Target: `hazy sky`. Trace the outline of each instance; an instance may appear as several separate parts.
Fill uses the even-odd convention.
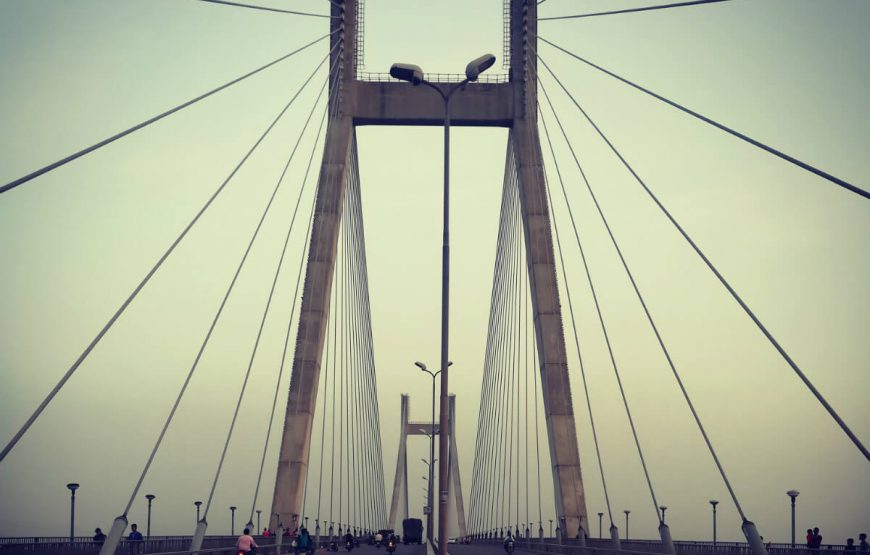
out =
[[[6,442],[327,52],[325,43],[206,101],[0,197],[0,441]],[[869,206],[867,201],[717,131],[541,45],[540,53],[863,441],[870,442]],[[870,471],[861,456],[550,80],[544,80],[747,513],[767,540],[788,541],[788,489],[799,489],[797,530],[819,525],[827,541],[840,542],[869,528]],[[78,531],[107,526],[122,509],[325,75],[323,71],[0,468],[0,535],[67,533],[68,481],[78,481]],[[858,0],[737,0],[716,5],[606,18],[542,22],[539,34],[672,98],[862,187],[869,188],[870,3]],[[258,66],[327,32],[327,21],[184,1],[0,0],[0,182],[6,182]],[[428,417],[429,380],[412,366],[416,359],[435,366],[439,354],[441,137],[439,129],[359,128],[359,152],[388,497],[394,469],[400,392],[412,395],[412,419]],[[709,499],[720,499],[720,539],[740,539],[739,522],[563,143],[553,137],[660,503],[664,503],[675,540],[710,537]],[[156,493],[154,534],[191,533],[195,500],[206,497],[314,136],[309,131],[141,493]],[[469,491],[507,131],[499,129],[456,129],[453,139],[452,391],[458,393],[458,438],[464,486]],[[366,71],[387,71],[392,61],[418,62],[426,71],[461,72],[468,60],[488,51],[502,57],[502,6],[500,0],[372,0],[366,3]],[[631,508],[631,536],[655,537],[655,520],[561,199],[553,207],[560,225],[614,513]],[[237,431],[210,518],[212,532],[228,532],[230,504],[247,517],[305,230],[297,227]],[[570,334],[565,330],[589,514],[605,510]],[[547,0],[541,16],[642,5],[637,1]],[[326,0],[258,0],[263,5],[326,12]],[[268,511],[277,456],[272,445],[258,507]],[[423,475],[427,445],[417,438],[409,454],[412,478]],[[411,511],[421,514],[422,489],[411,486]],[[131,522],[144,520],[145,497],[131,511]],[[544,149],[551,186],[556,174]],[[302,206],[310,207],[310,182]]]

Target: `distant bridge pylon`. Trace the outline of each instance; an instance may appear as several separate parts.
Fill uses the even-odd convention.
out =
[[[405,518],[410,518],[409,502],[407,442],[408,436],[419,435],[429,437],[440,435],[437,423],[427,422],[414,422],[409,420],[410,402],[409,395],[401,394],[400,433],[398,447],[396,468],[388,523],[395,529],[399,529],[398,515],[401,506]],[[455,439],[455,406],[456,396],[452,394],[449,397],[449,420],[450,424],[449,445],[450,458],[448,484],[455,503],[460,538],[467,536],[464,500],[461,483],[458,449]],[[427,503],[429,527],[434,522],[432,485],[430,482]],[[434,464],[430,459],[429,464]]]

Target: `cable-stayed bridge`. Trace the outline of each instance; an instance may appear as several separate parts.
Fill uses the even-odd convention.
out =
[[[233,540],[210,533],[209,522],[228,458],[244,433],[256,459],[250,472],[254,495],[248,505],[232,508],[231,534],[244,526],[275,531],[279,551],[305,527],[317,543],[331,544],[348,533],[363,538],[383,528],[401,529],[401,517],[412,517],[406,435],[429,435],[433,447],[446,421],[448,430],[477,428],[469,474],[460,478],[460,460],[453,440],[437,460],[431,447],[426,488],[427,533],[435,537],[435,521],[446,530],[458,516],[456,536],[472,546],[456,545],[455,552],[496,550],[508,531],[518,539],[518,549],[533,551],[710,552],[725,549],[763,554],[792,547],[767,545],[741,500],[740,487],[728,470],[683,378],[684,370],[634,267],[600,197],[601,186],[588,176],[568,118],[582,120],[745,317],[851,447],[867,462],[870,457],[861,437],[777,335],[656,191],[552,65],[557,55],[599,73],[781,163],[786,169],[808,173],[822,186],[863,208],[869,196],[866,188],[703,113],[578,54],[573,47],[537,34],[543,21],[626,16],[637,11],[721,9],[708,1],[542,17],[538,13],[541,0],[506,0],[503,6],[505,41],[501,56],[504,72],[458,75],[363,72],[364,8],[361,0],[330,0],[328,12],[214,0],[203,9],[252,10],[310,19],[323,26],[323,34],[232,80],[0,186],[0,201],[10,203],[47,177],[252,78],[302,56],[314,57],[275,115],[137,280],[34,410],[24,417],[0,452],[0,471],[72,380],[100,350],[100,345],[166,267],[291,109],[304,113],[296,137],[222,290],[177,388],[135,476],[118,476],[133,486],[103,540],[9,542],[24,551],[97,550],[106,555],[130,550],[199,552],[223,548]],[[446,390],[435,421],[434,375],[431,424],[383,413],[378,383],[367,250],[357,129],[372,126],[445,126],[445,146],[449,153],[448,120],[451,127],[500,127],[508,132],[491,286],[477,421],[464,423],[448,417]],[[304,168],[263,298],[255,334],[222,436],[220,449],[189,536],[151,540],[141,544],[129,540],[131,512],[144,493],[143,488],[208,353],[279,193],[292,185],[285,176],[292,164]],[[634,416],[638,401],[626,392],[619,342],[614,339],[601,284],[584,244],[586,222],[576,214],[569,187],[585,192],[628,284],[642,332],[651,337],[710,463],[739,518],[746,544],[691,543],[705,534],[670,529],[655,473],[646,462],[653,447]],[[599,442],[600,407],[588,384],[591,366],[612,376],[660,535],[656,541],[631,541],[628,511],[612,505],[608,486],[619,480]],[[239,429],[266,326],[276,312],[284,312],[281,355],[267,401],[268,418],[254,429]],[[581,309],[592,313],[606,353],[605,361],[590,365],[577,321]],[[383,449],[382,436],[396,433],[402,437],[393,489],[385,478],[385,462],[395,456]],[[604,502],[601,513],[589,512],[584,478],[600,484]],[[577,430],[581,422],[591,430],[591,451],[582,470]],[[263,488],[270,453],[277,458],[272,494]],[[278,307],[273,301],[289,278],[290,304]],[[583,284],[586,305],[580,307],[567,284]],[[440,367],[442,379],[449,373],[445,340]],[[576,412],[571,383],[581,394]],[[450,259],[446,232],[444,258]],[[567,104],[557,109],[556,94]]]

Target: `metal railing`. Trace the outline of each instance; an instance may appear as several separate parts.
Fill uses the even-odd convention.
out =
[[[424,78],[428,81],[434,83],[458,83],[465,79],[465,74],[439,73],[425,73]],[[367,82],[403,82],[391,77],[389,73],[367,72],[357,72],[357,80]],[[477,82],[492,84],[509,82],[509,75],[505,73],[497,73],[493,74],[481,74]]]
[[[644,555],[663,552],[662,542],[656,540],[620,540],[621,550],[612,549],[610,539],[587,539],[585,547],[581,546],[578,540],[562,540],[561,542],[554,538],[516,538],[515,548],[534,553],[555,553],[563,555],[613,555],[617,554]],[[751,555],[751,548],[746,542],[720,542],[694,541],[674,541],[677,555]],[[838,554],[847,552],[845,545],[825,545],[817,549],[811,549],[799,544],[793,548],[788,543],[766,543],[766,547],[769,555],[787,555]],[[503,539],[492,539],[488,540],[477,540],[473,542],[494,545],[503,545]],[[855,551],[848,551],[849,555]]]

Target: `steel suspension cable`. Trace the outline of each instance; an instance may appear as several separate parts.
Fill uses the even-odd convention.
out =
[[[296,15],[329,19],[335,17],[330,15],[296,11],[294,10],[281,9],[263,6],[242,3],[225,0],[199,0],[202,2],[212,3],[217,4],[236,7],[241,7],[251,9],[274,12],[279,13]]]
[[[512,151],[511,161],[510,190],[510,210],[507,215],[508,245],[505,278],[505,309],[499,348],[500,354],[497,364],[499,369],[500,383],[499,395],[501,399],[498,409],[498,420],[499,436],[494,437],[494,448],[505,442],[501,439],[507,434],[509,424],[508,415],[508,406],[510,397],[509,380],[509,374],[505,369],[513,361],[509,353],[513,341],[512,318],[514,311],[515,261],[517,244],[517,231],[515,223],[515,215],[519,201],[517,193],[518,179],[516,171],[516,161]],[[504,518],[503,507],[503,498],[501,487],[505,479],[506,466],[505,461],[506,457],[503,452],[497,461],[496,472],[494,477],[500,512],[500,522],[494,523],[498,525],[501,531],[507,523]]]
[[[490,450],[483,447],[488,442],[492,421],[492,389],[494,381],[494,374],[492,357],[496,331],[497,319],[500,315],[501,300],[500,281],[501,274],[500,270],[503,264],[505,223],[508,175],[507,171],[509,154],[509,149],[505,156],[506,166],[500,213],[500,223],[498,231],[496,251],[496,259],[494,265],[489,318],[484,366],[484,385],[481,392],[481,402],[478,421],[478,430],[474,460],[470,513],[472,517],[472,525],[475,532],[481,532],[480,509],[480,504],[485,497],[481,496],[480,489],[488,484],[481,485],[481,481],[486,479],[480,475],[486,472],[484,466],[488,467]]]
[[[249,519],[249,524],[252,520],[256,507],[265,461],[274,420],[280,386],[282,380],[289,340],[297,302],[303,267],[306,255],[317,195],[316,189],[312,199],[311,208],[296,277],[296,282],[280,364],[264,443]],[[310,170],[326,117],[327,108],[325,108],[317,131],[302,181],[302,185],[296,207],[291,218],[290,230],[292,230],[301,196],[307,182]],[[286,251],[290,236],[290,231],[287,232],[283,249]],[[307,497],[308,480],[306,476],[305,495]],[[303,510],[306,505],[303,500]]]
[[[368,282],[367,261],[363,216],[360,208],[360,228],[363,269],[363,299],[365,308],[364,313],[366,320],[367,357],[369,374],[369,388],[372,411],[374,416],[375,448],[376,479],[378,484],[377,499],[380,509],[379,517],[382,524],[386,524],[387,519],[384,477],[383,468],[383,454],[380,430],[381,430],[377,398],[377,380],[375,371],[370,301]],[[354,135],[353,149],[354,170],[358,178],[358,162],[357,141]]]
[[[103,327],[93,340],[89,344],[24,424],[5,446],[0,454],[0,463],[5,458],[50,403],[112,326],[150,280],[213,202],[220,194],[242,166],[283,116],[322,65],[326,57],[321,62],[254,144],[182,231]]]
[[[475,533],[480,531],[479,510],[481,499],[480,493],[481,467],[484,463],[479,459],[488,457],[490,451],[483,448],[489,436],[490,425],[493,419],[491,414],[493,377],[492,353],[495,333],[496,319],[500,309],[500,270],[503,262],[505,205],[507,197],[506,193],[508,180],[507,168],[509,152],[505,154],[506,166],[500,213],[500,222],[497,239],[496,258],[494,264],[489,319],[487,335],[487,344],[484,363],[484,385],[481,392],[481,401],[478,420],[478,430],[474,460],[470,513]]]
[[[514,401],[515,371],[518,358],[516,354],[518,350],[518,331],[519,326],[516,317],[518,310],[520,259],[521,255],[520,248],[520,240],[518,235],[515,239],[512,276],[511,319],[509,324],[510,334],[508,387],[506,403],[508,407],[508,417],[506,423],[508,439],[507,454],[508,467],[507,484],[506,527],[510,530],[513,490],[513,454],[514,420]],[[519,210],[513,213],[512,226],[516,228]]]
[[[364,520],[366,528],[372,528],[374,523],[370,520],[376,509],[372,492],[372,483],[374,479],[372,449],[373,441],[362,441],[363,431],[371,430],[370,408],[368,403],[362,397],[362,390],[365,388],[363,370],[365,364],[364,321],[362,302],[362,283],[359,238],[360,230],[360,224],[355,217],[352,221],[355,228],[354,236],[357,242],[353,250],[355,258],[355,279],[357,318],[357,331],[358,337],[361,343],[357,355],[357,393],[361,409],[361,415],[357,432],[363,448],[361,457],[363,461],[360,480],[365,488],[363,504],[366,509]],[[351,190],[357,193],[351,206],[358,213],[357,205],[359,201],[358,194],[359,185],[356,173],[352,168],[349,176],[351,180]]]
[[[270,290],[256,338],[233,414],[207,501],[203,513],[203,520],[206,519],[221,473],[247,387],[261,337],[263,328],[270,308],[277,282],[286,252],[286,247],[294,225],[305,183],[303,182],[296,204],[282,252]],[[258,232],[275,197],[283,181],[290,164],[294,158],[305,132],[308,127],[328,81],[328,78],[322,86],[291,152],[290,156],[282,171],[281,175],[269,201],[267,208],[259,222],[255,236]],[[249,245],[245,255],[247,256],[253,244],[253,240]],[[208,336],[203,344],[203,351],[208,341]]]
[[[536,453],[537,495],[539,523],[539,536],[543,536],[542,519],[541,486],[540,463],[539,425],[538,390],[538,379],[540,368],[538,363],[537,340],[533,341],[533,368],[534,388],[535,410],[535,437]],[[531,298],[527,301],[531,304]]]
[[[344,496],[344,454],[345,439],[344,435],[345,423],[345,397],[347,373],[347,363],[346,359],[347,351],[347,276],[349,268],[348,259],[348,247],[347,212],[346,205],[342,212],[341,248],[342,268],[340,285],[342,294],[341,305],[341,320],[342,334],[341,365],[341,386],[339,416],[339,501],[338,518],[339,526],[337,531],[341,537],[341,523],[343,518]],[[345,206],[347,203],[347,194],[345,194]]]
[[[794,361],[725,278],[671,214],[596,124],[541,57],[538,58],[585,118],[605,142],[648,195],[721,283],[793,370],[796,374],[866,458],[870,461],[870,453],[867,449]]]
[[[584,18],[599,16],[632,13],[657,10],[673,8],[725,2],[731,0],[692,0],[690,1],[678,2],[660,5],[600,12],[571,15],[554,16],[538,18],[538,21],[560,20]]]
[[[594,284],[586,255],[583,247],[578,228],[559,167],[558,160],[554,154],[553,158],[559,179],[560,186],[578,247],[586,276],[611,363],[626,413],[632,434],[638,453],[644,474],[650,493],[656,518],[660,520],[657,500],[640,443],[636,428],[616,361],[609,335],[604,319],[597,293]],[[546,119],[541,112],[541,119],[549,145],[553,155],[552,145],[546,123]],[[549,102],[546,90],[541,82],[541,88]]]
[[[591,404],[591,399],[580,344],[572,298],[566,271],[557,220],[555,216],[555,210],[549,190],[549,186],[545,171],[545,188],[550,209],[559,260],[567,297],[576,352],[578,357],[578,364],[580,371],[593,439],[599,471],[601,478],[603,492],[609,519],[611,523],[611,528],[615,526],[601,453],[597,430]],[[552,156],[554,153],[547,128],[544,126],[546,137]],[[557,173],[561,172],[557,166]]]
[[[329,516],[330,526],[328,530],[330,538],[333,538],[334,507],[335,455],[335,426],[336,420],[335,416],[336,398],[337,356],[336,350],[338,341],[337,334],[340,317],[338,313],[338,288],[336,284],[336,280],[343,268],[341,268],[338,257],[336,257],[335,269],[333,270],[332,289],[333,300],[332,303],[336,310],[336,317],[333,323],[332,368],[332,375],[333,379],[332,388],[332,409],[331,420],[331,433],[330,438],[331,442],[330,465],[330,503]]]
[[[359,268],[355,271],[358,279],[357,290],[357,304],[359,309],[360,319],[358,325],[360,329],[359,382],[358,392],[361,393],[363,389],[367,389],[368,346],[365,328],[366,309],[363,303],[363,279],[361,253],[361,223],[356,221],[354,217],[353,225],[360,228],[353,232],[358,242],[354,249]],[[367,527],[373,527],[374,523],[372,518],[379,510],[374,493],[376,477],[374,463],[374,440],[363,441],[365,461],[365,483],[367,487]],[[364,423],[363,430],[370,433],[374,427],[372,411],[371,392],[368,399],[362,399]],[[347,195],[352,195],[352,190],[356,190],[358,186],[358,173],[356,167],[355,149],[351,154],[351,163],[348,175],[350,179]],[[355,201],[351,206],[351,209],[357,209]]]
[[[528,413],[529,405],[528,398],[529,390],[528,386],[529,362],[529,336],[528,321],[529,287],[529,272],[531,268],[527,254],[526,256],[526,270],[524,274],[524,291],[523,298],[525,347],[524,348],[524,372],[525,382],[524,386],[525,400],[525,408],[524,412],[525,424],[524,438],[525,440],[525,463],[524,467],[525,483],[525,500],[526,516],[525,521],[529,523],[529,441],[528,426],[529,422]],[[526,533],[527,540],[529,534]]]
[[[542,37],[538,36],[540,40],[587,65],[612,77],[687,114],[692,116],[773,155],[839,186],[866,198],[870,198],[870,192],[783,152],[734,129],[654,92],[592,62]]]
[[[281,178],[275,186],[258,222],[245,250],[199,350],[153,447],[148,457],[122,515],[124,517],[128,514],[170,425],[204,351],[219,320],[228,299],[231,294],[252,247],[258,236],[264,220],[270,210],[275,197],[283,181],[283,173]],[[224,187],[239,168],[280,119],[293,102],[307,85],[322,65],[323,60],[291,99],[237,166],[220,187]],[[208,504],[202,518],[208,514]],[[180,236],[170,249],[179,243]],[[164,260],[170,251],[169,250],[160,263]],[[197,216],[202,214],[204,207]],[[190,224],[184,233],[190,229]],[[216,196],[212,196],[210,203]]]
[[[313,229],[315,209],[320,187],[319,189],[319,180],[313,196],[312,202],[306,234],[303,240],[303,251],[298,268],[290,319],[285,337],[279,372],[279,382],[285,363],[296,305],[298,299],[303,267],[307,258],[307,254],[310,250],[309,240]],[[329,107],[335,88],[332,88],[330,92],[312,149],[308,161],[303,181],[307,181],[315,153],[319,144],[319,139],[328,113]],[[303,522],[307,514],[307,497],[309,481],[310,467],[310,450],[309,453],[309,459],[306,465],[305,482],[303,494],[302,519],[300,522]],[[277,389],[273,400],[272,417],[274,417],[275,406],[277,399]],[[263,457],[261,461],[260,474],[262,474],[263,465],[265,460],[265,446]],[[325,412],[322,412],[321,417],[323,422],[325,422]],[[325,391],[324,387],[324,407],[326,402]],[[313,423],[314,415],[312,415],[312,429],[314,425]],[[267,431],[267,442],[270,435]],[[271,418],[270,421],[270,430],[272,423]],[[297,393],[297,401],[298,397],[301,393]],[[258,489],[259,487],[259,477],[258,479]],[[322,466],[320,471],[322,474]]]
[[[60,167],[78,158],[96,150],[162,119],[248,78],[264,70],[285,60],[330,36],[336,32],[334,31],[318,38],[293,51],[228,82],[181,104],[83,149],[10,182],[0,186],[0,195],[33,179]]]
[[[317,534],[319,537],[319,522],[323,522],[322,515],[323,472],[326,466],[323,460],[325,452],[325,438],[327,407],[329,403],[328,389],[329,383],[329,375],[330,335],[329,331],[332,318],[332,307],[331,303],[326,312],[326,328],[324,349],[325,359],[323,367],[324,371],[323,380],[324,400],[321,425],[321,438],[320,459],[317,514]]]
[[[517,267],[517,277],[518,281],[517,290],[516,339],[516,356],[515,365],[516,395],[515,399],[516,427],[516,497],[515,512],[516,536],[519,536],[519,517],[521,496],[520,461],[520,454],[521,450],[520,435],[521,406],[520,378],[522,363],[522,302],[521,304],[524,258],[524,251],[521,239],[518,246]],[[522,226],[521,214],[518,210],[518,226]]]
[[[360,313],[359,276],[360,267],[359,260],[358,232],[356,218],[356,200],[355,195],[351,204],[353,233],[352,258],[352,287],[354,302],[352,303],[354,324],[353,333],[355,347],[353,356],[354,382],[354,416],[353,420],[354,428],[353,436],[354,442],[352,452],[353,456],[351,466],[355,471],[354,506],[354,527],[361,526],[363,517],[361,487],[362,480],[361,469],[362,458],[360,453],[362,430],[360,425],[362,421],[361,398],[362,386],[360,382],[361,351],[359,342],[362,336],[360,328],[362,317]],[[352,179],[351,191],[355,194],[358,184]]]
[[[500,324],[495,365],[497,378],[496,405],[496,424],[491,446],[494,459],[492,479],[492,490],[493,500],[490,519],[493,527],[504,527],[501,485],[504,480],[504,454],[497,454],[504,442],[502,439],[505,435],[503,425],[507,412],[504,403],[505,396],[506,378],[504,370],[506,349],[504,347],[506,337],[509,338],[508,327],[505,321],[513,311],[510,309],[511,289],[512,280],[508,277],[512,266],[514,241],[514,228],[511,224],[514,202],[515,173],[513,169],[514,159],[511,152],[510,188],[508,192],[510,205],[509,211],[506,215],[506,230],[507,235],[503,283],[504,293],[504,319]]]

